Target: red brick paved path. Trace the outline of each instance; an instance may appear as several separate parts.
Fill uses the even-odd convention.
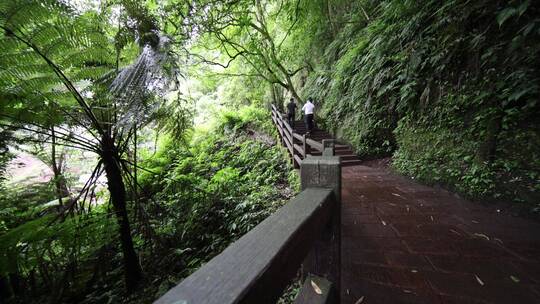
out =
[[[342,218],[342,276],[341,291],[342,303],[506,303],[540,303],[540,224],[511,216],[497,210],[466,201],[444,191],[420,185],[405,178],[388,173],[383,170],[363,166],[343,167]]]

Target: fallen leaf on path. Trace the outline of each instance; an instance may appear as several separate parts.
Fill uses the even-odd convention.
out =
[[[462,235],[458,232],[452,229],[450,229],[450,231],[460,236]]]
[[[493,238],[493,240],[501,243],[502,245],[503,243],[503,241],[501,239],[497,238]]]
[[[471,222],[476,224],[480,223],[478,222],[479,221],[473,220]]]
[[[476,274],[475,277],[478,283],[482,286],[484,286],[484,283]]]
[[[434,222],[434,220],[433,216],[430,216],[431,221]]]
[[[316,293],[320,295],[322,294],[322,291],[316,283],[312,280],[311,279],[311,284],[315,292]]]
[[[413,273],[417,273],[418,271],[414,269],[410,271]]]
[[[350,290],[348,289],[346,289],[347,296],[348,295],[350,294]]]
[[[519,283],[520,281],[520,279],[512,275],[510,277],[515,283]]]
[[[404,293],[412,293],[412,291],[410,290],[403,290]]]
[[[386,222],[382,220],[383,221],[381,221],[384,226],[388,225],[386,223]]]
[[[391,194],[398,197],[403,197],[401,195],[394,193]]]
[[[490,239],[487,235],[479,233],[474,233],[475,236],[483,238],[487,240],[488,242]]]
[[[358,299],[355,303],[356,304],[361,304],[364,300],[364,296],[362,296],[362,297]]]
[[[389,203],[389,205],[394,206],[394,207],[397,206],[395,203]]]

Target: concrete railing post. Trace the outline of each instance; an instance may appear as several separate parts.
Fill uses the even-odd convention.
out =
[[[328,188],[332,189],[335,197],[335,202],[330,222],[306,259],[303,265],[303,278],[310,274],[326,278],[332,283],[335,288],[338,299],[341,277],[341,238],[340,234],[341,228],[341,162],[339,157],[327,155],[334,152],[330,147],[324,150],[323,156],[310,156],[305,158],[301,163],[300,176],[301,174],[301,186],[302,190],[313,187],[320,188]]]
[[[302,190],[311,187],[332,188],[336,197],[336,201],[340,204],[341,194],[341,162],[339,156],[329,156],[325,155],[323,156],[311,156],[307,157],[302,161],[300,170],[301,180],[301,186]]]
[[[325,156],[334,156],[335,154],[335,140],[333,139],[323,139],[322,142],[323,147],[323,151],[322,155]]]

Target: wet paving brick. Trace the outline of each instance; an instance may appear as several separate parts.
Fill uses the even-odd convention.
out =
[[[417,184],[413,181],[381,170],[363,166],[343,167],[342,220],[342,264],[341,297],[342,303],[375,303],[540,303],[540,224],[535,222],[511,216],[503,211],[470,202],[444,190]]]

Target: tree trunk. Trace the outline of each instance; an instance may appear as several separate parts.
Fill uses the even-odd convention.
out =
[[[304,103],[303,100],[298,94],[295,88],[289,75],[286,75],[286,78],[287,88],[298,103],[302,104]]]
[[[284,110],[283,109],[283,103],[278,101],[277,98],[277,96],[275,86],[274,84],[270,83],[270,87],[272,95],[272,100],[273,104],[277,106],[280,111]]]
[[[54,179],[56,190],[57,198],[61,207],[63,205],[62,200],[63,197],[69,196],[69,192],[67,188],[66,181],[63,175],[62,171],[63,155],[60,156],[60,161],[58,161],[56,154],[56,135],[54,125],[51,129],[52,140],[51,151],[51,160],[52,170],[54,175]]]
[[[119,157],[117,148],[110,137],[104,136],[102,140],[103,150],[101,157],[104,164],[108,187],[118,224],[119,228],[122,251],[123,251],[124,269],[126,287],[128,291],[133,291],[137,286],[142,277],[142,272],[137,255],[134,248],[126,206],[126,191],[119,162]]]

